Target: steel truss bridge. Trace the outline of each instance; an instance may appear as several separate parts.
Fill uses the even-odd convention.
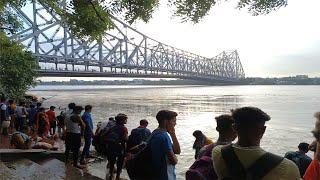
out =
[[[32,52],[37,59],[40,69],[41,76],[85,76],[118,77],[151,77],[193,79],[197,80],[214,81],[218,80],[227,81],[235,81],[241,78],[246,77],[237,51],[223,52],[212,58],[208,58],[173,47],[155,40],[136,30],[115,17],[112,18],[115,24],[115,28],[105,33],[101,41],[85,41],[74,37],[68,28],[67,24],[61,20],[60,16],[51,9],[33,0],[21,9],[13,7],[10,7],[23,22],[24,26],[23,30],[14,34],[9,34],[10,38],[25,45],[27,49]],[[61,6],[66,7],[65,3],[61,1]]]

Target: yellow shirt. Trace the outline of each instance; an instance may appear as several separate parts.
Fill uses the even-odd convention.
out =
[[[291,161],[287,159],[284,159],[281,163],[269,172],[262,180],[296,180],[300,179],[300,174],[298,169],[296,165]],[[258,147],[239,147],[235,145],[233,145],[235,153],[245,169],[249,168],[256,160],[266,153],[262,148]],[[223,178],[224,177],[228,177],[228,171],[223,158],[222,157],[221,152],[221,148],[224,147],[220,145],[215,147],[212,152],[213,165],[217,175],[219,179]]]

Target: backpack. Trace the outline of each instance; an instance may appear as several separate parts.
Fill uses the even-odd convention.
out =
[[[148,135],[147,130],[146,128],[137,128],[133,130],[132,131],[130,135],[129,134],[127,145],[127,149],[129,149],[130,151],[131,148],[140,144],[148,138],[147,135]]]
[[[234,151],[232,144],[226,146],[221,149],[221,154],[226,164],[226,166],[229,172],[229,177],[224,177],[221,179],[228,180],[260,180],[279,164],[281,163],[284,158],[273,154],[268,152],[263,155],[257,160],[247,169],[244,168]]]
[[[196,160],[187,171],[186,174],[186,180],[213,180],[217,179],[217,176],[215,172],[213,167],[213,163],[211,157],[211,152],[212,150],[215,146],[215,144],[211,144],[207,146],[206,147],[206,148],[203,156]]]
[[[130,179],[133,180],[147,180],[156,179],[156,177],[159,177],[159,171],[154,169],[152,165],[152,156],[150,144],[148,143],[152,137],[152,136],[156,134],[157,133],[152,133],[150,137],[148,138],[147,143],[147,144],[140,149],[136,154],[128,154],[125,159],[125,166]]]

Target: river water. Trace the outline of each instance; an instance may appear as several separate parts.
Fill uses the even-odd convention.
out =
[[[93,108],[92,114],[95,124],[121,112],[127,114],[129,118],[127,126],[129,131],[138,126],[139,120],[145,118],[149,120],[149,128],[153,130],[157,127],[157,122],[155,118],[156,113],[162,109],[168,109],[178,112],[176,132],[182,150],[177,167],[177,171],[178,179],[184,179],[184,174],[193,161],[194,153],[192,146],[194,139],[191,133],[195,130],[200,130],[209,137],[216,141],[217,138],[216,125],[214,117],[225,113],[229,113],[231,109],[243,106],[255,106],[260,108],[269,114],[272,118],[267,124],[267,130],[262,141],[262,147],[271,152],[282,155],[289,150],[296,150],[297,145],[303,141],[309,142],[313,139],[311,133],[315,119],[313,117],[314,112],[320,111],[319,103],[320,101],[320,86],[39,86],[33,89],[29,92],[49,99],[43,105],[47,107],[54,105],[58,107],[66,107],[69,102],[74,102],[80,105],[92,104]],[[98,171],[105,172],[104,168]]]

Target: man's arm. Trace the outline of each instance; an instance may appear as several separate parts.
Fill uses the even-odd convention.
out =
[[[175,165],[178,163],[178,160],[174,152],[172,151],[174,150],[168,150],[167,153],[166,153],[170,164]]]
[[[173,143],[173,150],[174,154],[180,154],[181,152],[180,145],[176,136],[175,131],[174,129],[167,132],[170,134],[170,135],[172,139]]]

